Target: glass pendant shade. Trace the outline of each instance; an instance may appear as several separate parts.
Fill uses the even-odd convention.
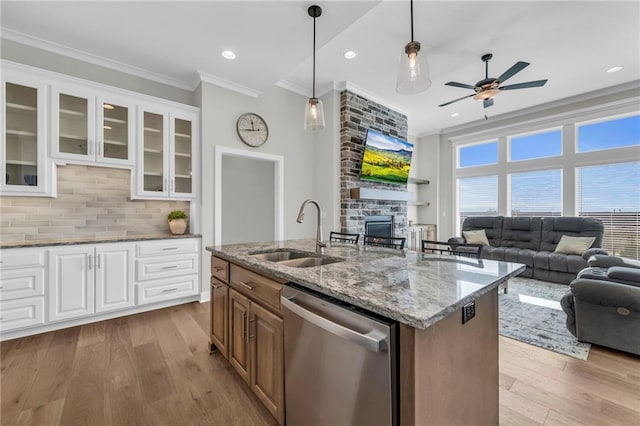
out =
[[[307,131],[314,131],[321,130],[325,128],[325,121],[322,101],[316,98],[310,98],[306,104],[305,112],[304,125],[304,129]]]
[[[401,94],[416,94],[427,90],[431,85],[429,74],[426,51],[420,49],[420,43],[415,41],[407,44],[402,50],[400,54],[399,65],[398,70],[396,91]]]

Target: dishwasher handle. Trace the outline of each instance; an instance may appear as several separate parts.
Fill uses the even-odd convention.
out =
[[[282,306],[285,307],[298,316],[330,333],[359,345],[373,352],[387,352],[387,346],[385,340],[387,336],[378,331],[374,330],[366,334],[363,334],[342,325],[336,323],[326,318],[308,310],[296,303],[294,296],[289,298],[282,296],[281,299]]]

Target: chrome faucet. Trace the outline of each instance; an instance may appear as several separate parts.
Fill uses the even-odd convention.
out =
[[[302,204],[299,211],[297,219],[297,223],[303,223],[304,217],[304,210],[307,204],[311,203],[316,206],[317,210],[317,224],[316,247],[316,252],[321,253],[323,252],[323,249],[328,245],[322,241],[322,210],[320,204],[316,200],[310,199],[306,199]]]

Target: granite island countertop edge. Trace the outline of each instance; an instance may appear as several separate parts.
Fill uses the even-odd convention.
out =
[[[323,280],[321,286],[318,280],[306,278],[303,268],[293,268],[280,266],[276,263],[256,260],[252,258],[249,253],[256,251],[264,250],[264,245],[259,248],[251,248],[248,244],[246,253],[239,255],[235,255],[224,249],[225,246],[209,246],[205,249],[216,256],[228,261],[250,269],[259,273],[295,283],[335,298],[419,329],[426,329],[451,313],[459,309],[466,304],[482,296],[495,289],[501,284],[525,270],[525,264],[510,264],[515,266],[510,272],[502,275],[491,282],[484,285],[475,291],[458,298],[454,301],[443,306],[432,307],[427,315],[415,315],[383,300],[359,297],[344,291],[338,286],[326,285],[332,282],[328,280]],[[319,268],[326,268],[339,264],[325,265]],[[346,258],[345,263],[350,260]]]

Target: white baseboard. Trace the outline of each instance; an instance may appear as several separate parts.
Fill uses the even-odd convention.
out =
[[[199,302],[202,303],[210,301],[210,291],[206,291],[208,292],[201,292]]]

